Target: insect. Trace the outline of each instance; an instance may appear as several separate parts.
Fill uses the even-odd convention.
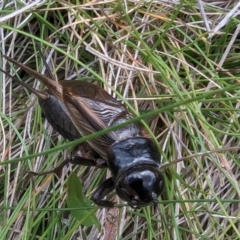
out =
[[[96,189],[91,198],[94,203],[100,206],[109,207],[114,207],[114,202],[102,199],[115,189],[118,196],[132,207],[142,207],[153,203],[157,203],[157,199],[163,190],[163,177],[160,170],[160,154],[155,144],[152,140],[141,135],[140,127],[138,123],[133,123],[88,141],[88,143],[93,150],[94,159],[87,159],[83,157],[71,157],[71,163],[82,165],[102,167],[108,167],[113,175],[106,180]],[[8,61],[14,64],[39,80],[47,86],[48,90],[43,94],[21,82],[21,84],[29,89],[39,97],[41,106],[45,114],[47,119],[58,132],[67,139],[72,140],[124,122],[134,117],[121,102],[114,98],[102,88],[92,83],[84,81],[64,80],[58,83],[47,77],[42,75],[13,59],[9,57],[5,56]],[[7,76],[12,76],[3,71]],[[54,107],[59,113],[54,111]]]

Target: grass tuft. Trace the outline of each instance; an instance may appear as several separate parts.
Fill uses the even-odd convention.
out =
[[[40,172],[50,170],[64,160],[78,142],[97,136],[91,135],[79,140],[68,142],[59,136],[44,119],[36,97],[0,72],[0,107],[1,156],[0,169],[0,225],[1,239],[123,239],[164,239],[168,240],[207,239],[236,240],[240,238],[240,207],[239,120],[240,90],[239,79],[240,75],[239,62],[239,1],[167,1],[122,1],[118,0],[100,1],[47,1],[38,0],[27,3],[20,1],[9,1],[0,4],[0,19],[1,53],[10,56],[46,75],[44,64],[37,49],[38,44],[42,49],[55,80],[76,79],[96,82],[127,105],[136,117],[135,120],[144,120],[148,134],[158,143],[163,163],[170,162],[175,163],[164,170],[165,190],[159,200],[159,205],[134,211],[119,201],[119,207],[111,210],[99,209],[98,218],[103,226],[100,233],[96,227],[87,228],[80,226],[66,208],[66,179],[71,171],[75,171],[83,182],[84,191],[88,197],[109,173],[92,168],[69,166],[65,167],[61,176],[48,175],[31,178],[27,171]],[[0,67],[38,90],[42,90],[43,86],[39,82],[15,67],[8,64],[5,59],[1,58]],[[179,162],[173,162],[182,158],[186,160]]]

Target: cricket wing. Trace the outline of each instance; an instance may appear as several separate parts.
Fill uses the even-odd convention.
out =
[[[70,115],[70,117],[76,127],[82,136],[88,135],[93,133],[107,128],[113,125],[116,125],[125,121],[133,117],[128,111],[124,105],[119,101],[114,98],[103,89],[94,84],[88,82],[78,81],[59,81],[63,89],[63,101],[66,108]],[[93,149],[97,152],[104,158],[106,158],[106,151],[107,147],[116,141],[123,140],[121,139],[137,136],[139,130],[136,124],[130,124],[130,125],[115,131],[110,132],[94,139],[90,140],[89,143]]]

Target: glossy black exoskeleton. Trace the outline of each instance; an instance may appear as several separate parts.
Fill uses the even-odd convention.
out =
[[[95,152],[100,155],[102,159],[87,159],[80,157],[72,157],[71,162],[75,164],[102,167],[107,166],[112,173],[112,177],[104,181],[95,191],[91,199],[98,205],[108,207],[113,207],[113,202],[102,199],[115,188],[119,197],[128,203],[131,207],[140,207],[157,202],[157,198],[163,189],[163,178],[160,169],[160,155],[156,146],[151,139],[141,136],[140,126],[136,123],[133,123],[87,142]],[[69,81],[63,80],[58,83],[36,72],[11,58],[4,56],[7,60],[16,65],[45,84],[48,88],[46,96],[48,96],[47,101],[56,101],[53,105],[60,109],[62,121],[61,124],[58,119],[59,115],[53,111],[48,111],[48,104],[45,99],[41,98],[40,103],[46,115],[48,120],[59,133],[70,140],[102,130],[110,126],[117,125],[126,121],[132,118],[132,116],[124,105],[110,95],[103,89],[92,83],[80,81]],[[71,130],[75,128],[77,132]],[[69,131],[71,136],[68,136]],[[101,160],[106,158],[106,161]]]

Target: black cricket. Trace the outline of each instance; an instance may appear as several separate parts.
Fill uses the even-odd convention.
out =
[[[140,127],[138,123],[134,123],[91,140],[83,146],[91,151],[89,155],[83,154],[79,156],[74,156],[68,161],[74,164],[99,167],[108,167],[112,173],[112,177],[107,179],[96,189],[91,198],[94,203],[100,206],[109,207],[113,207],[115,203],[102,199],[115,189],[118,196],[132,207],[142,207],[153,203],[157,203],[157,199],[163,190],[163,177],[160,171],[160,154],[156,146],[151,139],[142,136]],[[65,138],[69,140],[73,140],[92,133],[123,122],[132,118],[133,116],[121,102],[114,98],[103,89],[94,84],[85,81],[65,80],[58,82],[35,71],[15,60],[9,57],[3,56],[10,62],[14,64],[43,83],[47,86],[47,90],[40,92],[34,89],[2,70],[0,70],[8,76],[18,82],[25,87],[38,96],[40,105],[45,116],[54,129]]]

